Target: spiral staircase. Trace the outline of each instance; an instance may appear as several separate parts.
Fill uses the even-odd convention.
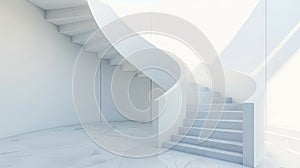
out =
[[[179,151],[200,155],[254,167],[253,154],[253,139],[250,138],[253,136],[253,122],[251,122],[251,117],[253,120],[253,104],[247,104],[235,103],[233,98],[229,97],[225,97],[220,93],[194,83],[187,83],[187,99],[186,112],[176,131],[171,133],[169,137],[161,142],[160,146],[173,149]],[[32,3],[45,11],[45,19],[54,25],[58,27],[58,32],[71,38],[72,43],[83,46],[85,52],[96,55],[101,59],[107,60],[111,66],[120,66],[124,72],[136,72],[136,77],[141,78],[147,78],[154,79],[151,75],[141,72],[138,67],[128,61],[120,54],[116,48],[112,48],[102,59],[102,51],[106,46],[110,46],[110,42],[106,38],[104,34],[94,18],[89,6],[85,0],[28,0]],[[199,141],[200,132],[204,130],[209,130],[213,133],[204,141]],[[224,110],[214,111],[209,112],[211,106],[221,106],[225,101]],[[194,91],[198,91],[201,96],[200,100],[196,96]],[[210,103],[211,98],[214,98],[214,104]],[[215,120],[218,120],[218,124],[214,127]],[[208,115],[211,115],[210,119],[206,119]],[[245,121],[246,117],[250,121]],[[199,104],[198,108],[195,104]]]

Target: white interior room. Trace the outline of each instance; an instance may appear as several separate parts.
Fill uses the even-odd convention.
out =
[[[269,168],[292,168],[300,166],[300,133],[299,110],[297,95],[300,94],[298,75],[300,60],[300,2],[296,0],[227,0],[191,0],[187,1],[175,0],[123,0],[42,0],[1,0],[0,9],[1,28],[0,33],[0,101],[0,168],[37,168],[41,167],[82,168],[146,167],[193,168],[205,167],[210,168],[242,168],[246,167]],[[203,43],[196,41],[175,37],[176,30],[184,37],[194,33],[184,32],[184,25],[172,26],[168,33],[157,32],[168,26],[156,26],[163,23],[152,20],[156,15],[152,13],[164,13],[167,18],[171,16],[198,30]],[[146,12],[152,12],[148,19],[133,22],[126,16],[137,16]],[[124,32],[133,32],[137,34],[123,41],[117,42],[116,37]],[[220,71],[215,66],[222,66],[221,81],[208,73]],[[117,29],[111,29],[109,25],[117,24],[120,17],[121,23]],[[205,52],[211,52],[212,57],[205,57]],[[198,117],[205,112],[209,113],[202,118]],[[208,136],[203,130],[212,130]],[[208,115],[212,108],[215,116]],[[220,104],[222,104],[222,112],[218,113]],[[200,143],[202,138],[209,141]],[[192,41],[198,45],[192,46]],[[140,28],[141,32],[134,32]]]

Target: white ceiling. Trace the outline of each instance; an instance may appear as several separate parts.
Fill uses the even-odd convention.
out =
[[[118,15],[119,17],[123,17],[129,15],[146,12],[152,12],[165,13],[173,15],[182,18],[196,26],[200,30],[204,33],[213,45],[219,54],[227,47],[248,19],[257,5],[259,0],[212,0],[160,0],[159,2],[156,0],[139,0],[141,3],[135,3],[132,1],[139,1],[137,0],[102,0],[109,4]],[[161,43],[158,39],[156,42]],[[155,44],[153,45],[160,46],[159,44]]]

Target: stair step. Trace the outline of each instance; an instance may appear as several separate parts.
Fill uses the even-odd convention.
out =
[[[219,118],[217,117],[221,116],[221,119],[228,120],[243,120],[243,112],[241,111],[230,111],[216,112],[210,111],[212,112],[206,111],[200,111],[198,112],[187,112],[187,116],[186,114],[187,119],[198,119],[196,118],[200,119],[207,118],[208,114],[209,114],[211,118]]]
[[[73,36],[72,37],[72,43],[83,45],[87,42],[88,38],[91,37],[91,36],[96,30],[92,31],[91,31],[83,33]]]
[[[228,97],[224,99],[225,98],[219,97],[215,97],[212,99],[209,95],[208,97],[201,95],[201,94],[200,92],[199,96],[193,96],[195,97],[189,96],[188,97],[188,104],[195,104],[199,102],[201,104],[209,104],[213,102],[214,103],[230,103],[234,102],[231,100],[233,99]]]
[[[109,61],[109,64],[113,66],[124,64],[126,62],[127,62],[124,57],[120,56],[116,56],[118,57],[115,57]]]
[[[198,85],[200,84],[193,83],[189,83],[187,87],[187,91],[188,93],[192,92],[192,93],[198,90],[198,92],[210,91],[209,90],[209,88],[204,86]]]
[[[78,34],[86,33],[91,31],[95,31],[98,27],[95,21],[93,20],[87,20],[89,21],[85,21],[73,23],[61,25],[59,27],[59,32],[66,35],[71,36],[80,35]]]
[[[50,10],[46,11],[46,19],[47,21],[56,25],[60,25],[73,23],[90,20],[90,19],[94,19],[93,18],[92,14],[88,6],[86,5],[87,6],[82,6],[69,8],[59,9]]]
[[[169,148],[174,150],[203,156],[217,159],[221,160],[228,161],[240,164],[244,163],[243,162],[243,156],[241,153],[233,152],[218,149],[210,148],[196,145],[181,143],[169,142],[165,142],[161,145],[165,148]]]
[[[94,31],[95,32],[91,34],[90,37],[88,37],[86,45],[89,45],[89,43],[101,42],[105,42],[108,43],[108,42],[105,37],[103,33],[102,33],[100,29],[98,29]]]
[[[205,122],[206,122],[206,127],[210,125],[213,126],[214,126],[216,122],[218,123],[217,128],[224,129],[229,129],[242,130],[243,128],[243,121],[241,120],[224,120],[220,119],[218,122],[218,120],[214,120],[198,119],[192,120],[194,119],[185,119],[183,123],[183,126],[188,127],[203,127]]]
[[[203,131],[207,132],[208,131],[212,131],[212,133],[209,138],[221,139],[224,140],[237,141],[242,142],[243,140],[243,132],[242,130],[226,129],[222,129],[218,128],[214,129],[210,128],[189,127],[180,127],[179,130],[179,134],[182,135],[199,136],[200,136],[200,132]]]
[[[232,98],[228,97],[224,98],[220,96],[222,95],[218,92],[211,91],[209,88],[193,82],[192,82],[190,83],[189,83],[187,88],[188,102],[190,103],[196,101],[195,103],[198,103],[196,102],[201,101],[201,103],[211,103],[212,100],[213,100],[214,103],[223,103],[225,100],[225,103],[231,103],[233,102]],[[212,96],[213,98],[211,101]]]
[[[110,60],[116,57],[120,57],[120,55],[116,49],[115,48],[111,48],[106,54],[105,52],[104,58],[102,58],[103,56],[103,52],[98,52],[98,56],[96,56],[100,59],[105,59]]]
[[[209,138],[204,142],[200,142],[199,139],[199,137],[193,136],[174,135],[172,135],[171,140],[171,141],[176,142],[185,143],[194,145],[198,145],[206,147],[218,149],[234,152],[243,153],[243,144],[242,142],[234,141],[223,140],[219,139]]]
[[[48,10],[59,9],[75,7],[87,5],[87,1],[85,0],[28,0],[37,6],[44,10]]]
[[[105,38],[101,38],[93,39],[95,37],[91,37],[87,43],[84,47],[86,51],[92,52],[96,52],[97,53],[102,50],[106,48],[110,47],[110,45],[106,40]]]
[[[230,111],[242,111],[243,109],[243,104],[239,104],[227,103],[228,104],[224,103],[226,104],[203,104],[199,105],[199,107],[196,106],[198,105],[187,105],[187,111],[191,112],[202,111],[223,111],[221,110]]]
[[[96,29],[96,30],[83,33],[78,35],[72,36],[72,43],[74,43],[82,45],[91,45],[91,44],[96,42],[99,41],[104,43],[107,42],[104,36],[100,30],[101,29]]]
[[[128,62],[123,64],[122,65],[122,70],[126,72],[136,72],[139,70],[133,66],[133,65]]]
[[[136,77],[141,78],[147,78],[149,76],[147,76],[143,73],[142,72],[138,72],[136,75]]]
[[[196,93],[198,92],[190,93],[188,93],[188,99],[192,99],[190,100],[194,99],[199,100],[200,98],[207,99],[212,98],[210,97],[218,98],[222,98],[220,93],[219,92],[209,91],[204,91],[200,92]]]

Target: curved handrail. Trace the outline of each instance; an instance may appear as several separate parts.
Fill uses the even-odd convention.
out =
[[[88,0],[88,3],[94,18],[99,27],[109,42],[120,54],[125,59],[139,70],[147,69],[147,67],[156,67],[161,69],[171,75],[173,77],[165,78],[161,78],[160,74],[149,71],[144,72],[145,74],[162,88],[165,90],[169,90],[175,83],[175,81],[178,81],[180,74],[180,69],[177,63],[170,56],[153,45],[140,36],[137,32],[146,31],[143,29],[147,26],[142,25],[146,23],[138,23],[134,22],[128,26],[124,20],[131,21],[136,16],[127,16],[120,19],[110,6],[98,0]],[[171,80],[171,78],[175,78],[175,80]],[[151,54],[151,57],[148,55]]]
[[[225,95],[233,98],[235,102],[239,103],[244,102],[249,99],[249,98],[255,94],[257,87],[256,81],[250,76],[245,73],[237,71],[230,70],[226,70],[225,73],[226,84]]]

